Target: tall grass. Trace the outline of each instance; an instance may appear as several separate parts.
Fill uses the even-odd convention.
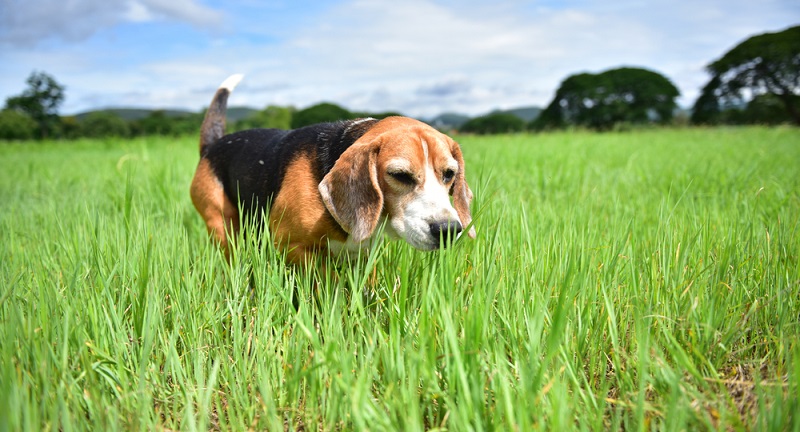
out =
[[[638,131],[606,134],[572,133],[460,138],[466,159],[478,237],[437,253],[421,253],[400,242],[378,243],[368,259],[339,263],[337,274],[287,268],[268,240],[239,239],[231,266],[211,244],[188,198],[188,186],[197,160],[195,140],[144,139],[128,141],[1,145],[0,156],[0,430],[78,429],[503,430],[689,429],[800,430],[800,176],[800,130],[747,128]]]

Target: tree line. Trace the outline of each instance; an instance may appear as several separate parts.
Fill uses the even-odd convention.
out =
[[[788,123],[800,125],[800,25],[779,32],[756,35],[738,44],[706,68],[711,76],[691,110],[691,116],[686,121],[700,125],[737,124],[773,124]],[[486,134],[579,127],[601,130],[644,124],[670,124],[674,122],[679,92],[669,79],[657,72],[637,67],[623,67],[596,73],[580,73],[569,76],[560,84],[553,99],[537,118],[527,123],[515,114],[497,112],[471,119],[458,128],[461,132]],[[163,111],[154,111],[145,117],[135,120],[126,120],[113,112],[97,111],[80,117],[60,117],[57,110],[64,99],[64,87],[45,72],[34,72],[27,80],[27,89],[20,95],[8,98],[0,116],[0,139],[27,139],[95,137],[127,137],[147,135],[181,135],[197,133],[205,113],[187,113],[172,116]],[[256,127],[295,128],[316,123],[369,116],[379,118],[399,114],[351,112],[335,104],[323,103],[301,110],[288,107],[269,106],[229,125],[230,131]]]
[[[11,140],[23,140],[53,138],[69,139],[114,137],[125,138],[144,136],[181,136],[195,134],[199,131],[205,112],[194,113],[159,110],[151,111],[141,118],[129,119],[113,110],[94,111],[84,115],[60,117],[52,110],[42,110],[29,94],[42,94],[37,90],[39,83],[45,82],[54,87],[60,87],[53,78],[44,73],[35,72],[28,78],[29,88],[23,96],[9,98],[5,108],[0,113],[0,139]],[[244,118],[233,120],[229,118],[227,128],[229,132],[253,128],[270,128],[289,129],[322,122],[369,117],[380,118],[401,114],[392,112],[379,113],[351,112],[337,105],[329,103],[321,103],[305,109],[298,110],[292,107],[270,106],[251,113]],[[21,98],[32,98],[25,101],[32,109],[17,102]],[[61,94],[51,90],[48,94]]]

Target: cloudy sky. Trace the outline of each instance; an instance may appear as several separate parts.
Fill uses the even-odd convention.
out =
[[[48,72],[67,88],[61,114],[72,114],[101,107],[204,108],[217,85],[231,73],[243,72],[246,78],[231,98],[231,104],[261,108],[269,104],[290,105],[302,108],[321,101],[335,102],[353,110],[381,111],[393,110],[421,118],[447,111],[476,115],[499,109],[548,104],[562,79],[577,72],[596,72],[624,65],[650,68],[670,78],[682,92],[678,104],[690,107],[707,78],[704,66],[749,36],[800,24],[800,0],[492,0],[59,0],[0,0],[0,102],[25,90],[25,80],[33,70]]]

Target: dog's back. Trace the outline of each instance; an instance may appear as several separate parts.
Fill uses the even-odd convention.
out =
[[[264,212],[280,189],[286,174],[286,168],[291,161],[299,157],[305,157],[315,161],[311,175],[318,181],[331,169],[341,154],[378,121],[370,118],[317,124],[293,130],[267,129],[252,129],[225,135],[227,102],[229,95],[243,77],[235,74],[223,82],[217,91],[207,111],[201,128],[200,141],[200,157],[207,160],[216,177],[222,183],[226,197],[248,215]]]

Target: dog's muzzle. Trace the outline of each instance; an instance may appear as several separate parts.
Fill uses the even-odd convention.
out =
[[[442,222],[436,222],[429,225],[430,233],[435,240],[439,240],[442,247],[446,247],[456,240],[463,229],[461,223],[457,221],[446,221]]]

